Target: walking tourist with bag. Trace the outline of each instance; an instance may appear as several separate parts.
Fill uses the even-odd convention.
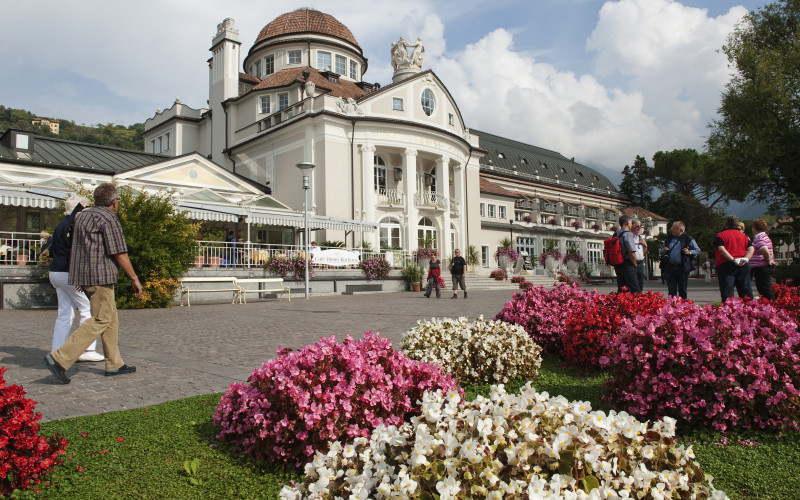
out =
[[[632,223],[632,218],[627,215],[622,215],[619,219],[620,229],[613,234],[615,235],[604,241],[604,258],[609,265],[613,265],[617,276],[618,292],[622,292],[624,287],[628,292],[635,293],[640,293],[639,283],[637,273],[637,266],[636,251],[637,239],[631,231]]]
[[[665,263],[665,271],[668,290],[668,296],[673,297],[677,296],[687,299],[688,278],[691,271],[695,269],[694,260],[701,251],[694,239],[685,232],[685,224],[681,221],[674,221],[671,227],[671,235],[667,237],[662,248],[662,258]]]
[[[436,295],[437,298],[440,298],[440,287],[439,283],[440,271],[440,262],[437,256],[435,254],[431,259],[429,265],[429,272],[427,278],[427,287],[425,295],[426,299],[430,297],[432,291],[432,287],[436,286],[435,287]]]
[[[455,248],[454,252],[455,256],[450,263],[450,270],[453,283],[452,287],[453,293],[452,299],[456,299],[459,284],[464,293],[464,299],[467,299],[467,292],[465,284],[465,273],[467,269],[467,264],[465,259],[460,254],[460,250]]]

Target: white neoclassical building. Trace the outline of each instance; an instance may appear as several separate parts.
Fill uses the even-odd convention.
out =
[[[378,225],[373,233],[344,229],[319,229],[312,238],[318,240],[340,240],[356,247],[361,239],[377,247],[414,250],[427,238],[447,257],[455,247],[475,247],[485,267],[493,267],[493,254],[501,238],[509,236],[518,248],[535,257],[543,248],[576,249],[591,260],[599,260],[602,241],[627,204],[605,176],[556,152],[468,128],[451,93],[431,69],[423,69],[423,42],[400,39],[392,45],[393,82],[384,86],[363,80],[369,64],[352,32],[332,16],[305,7],[279,16],[263,28],[246,54],[241,54],[242,42],[233,18],[219,24],[210,44],[208,108],[196,109],[177,101],[145,122],[145,152],[177,156],[195,152],[228,170],[270,190],[273,197],[292,209],[302,210],[304,201],[297,162],[312,162],[311,209],[315,215]],[[650,232],[666,231],[666,221],[655,216],[644,222]]]

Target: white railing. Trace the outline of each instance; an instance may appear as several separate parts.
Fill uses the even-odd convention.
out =
[[[447,198],[436,192],[426,191],[415,193],[415,202],[417,206],[426,207],[434,207],[442,209],[447,209],[448,205],[448,201]]]
[[[0,232],[0,265],[33,265],[37,263],[38,257],[42,246],[47,239],[41,237],[40,233],[14,232]]]
[[[379,188],[376,193],[377,199],[377,203],[380,205],[403,205],[403,192],[396,189],[391,189]]]

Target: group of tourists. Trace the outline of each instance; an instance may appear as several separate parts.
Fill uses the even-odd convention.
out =
[[[457,299],[457,292],[459,285],[463,293],[463,297],[467,299],[467,293],[464,275],[467,269],[467,264],[459,249],[454,249],[454,256],[450,262],[450,271],[452,279],[452,288],[453,292],[452,299]],[[425,298],[430,298],[432,292],[435,288],[436,297],[441,298],[440,290],[441,262],[435,254],[429,262],[429,269],[427,277],[427,286],[425,294]]]
[[[745,226],[734,214],[725,218],[725,229],[716,235],[714,245],[716,255],[715,264],[721,298],[723,302],[737,293],[740,298],[754,298],[750,279],[755,278],[756,288],[761,297],[774,300],[772,287],[775,264],[772,242],[766,233],[767,223],[762,219],[753,220],[751,229],[754,236],[751,240],[745,233]],[[669,297],[687,298],[688,279],[691,271],[695,270],[695,261],[701,251],[695,240],[686,233],[686,225],[681,221],[674,221],[660,252],[660,268],[667,285]],[[615,266],[618,290],[639,293],[643,292],[644,274],[644,256],[647,249],[646,241],[639,234],[642,222],[627,215],[619,217],[619,228],[616,232],[624,258],[621,263]],[[711,272],[710,263],[706,261],[704,270],[707,279]]]

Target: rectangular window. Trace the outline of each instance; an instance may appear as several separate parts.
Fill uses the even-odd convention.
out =
[[[260,113],[262,114],[266,114],[271,113],[271,105],[270,96],[266,95],[268,96],[261,96],[260,99]]]
[[[492,204],[488,204],[487,217],[491,218],[495,218],[496,216],[496,206]]]
[[[163,141],[161,136],[159,136],[157,140],[158,140],[158,151],[160,154],[163,150]]]
[[[341,75],[345,75],[346,73],[346,58],[338,55],[336,55],[335,58],[335,72]]]
[[[321,71],[331,71],[331,55],[329,52],[325,52],[319,51],[317,54],[317,69]]]
[[[351,60],[349,64],[350,71],[350,75],[349,75],[351,79],[357,80],[359,79],[357,75],[357,65],[355,61]]]
[[[274,73],[274,55],[270,55],[265,58],[265,69],[264,73],[265,75],[269,75]]]
[[[481,247],[481,262],[483,267],[488,267],[489,259],[489,247],[485,245]]]
[[[288,51],[288,64],[301,64],[301,51],[299,50],[292,50]]]
[[[498,217],[501,219],[505,219],[506,217],[506,207],[504,206],[499,206],[498,209]]]
[[[382,166],[374,166],[374,188],[380,192],[385,192],[386,186],[386,168]]]
[[[156,153],[156,148],[155,139],[154,139],[152,140],[151,141],[151,151],[152,153]]]
[[[403,99],[401,98],[393,98],[393,110],[397,110],[402,111],[403,109]]]
[[[254,68],[254,72],[255,76],[259,77],[260,79],[261,75],[261,62],[259,61],[255,63]]]
[[[485,205],[484,203],[480,203],[480,215],[481,217],[485,216]]]
[[[283,94],[278,94],[278,105],[279,111],[287,108],[289,104],[288,99],[288,93],[281,93]]]
[[[454,125],[454,116],[451,112],[448,117],[448,121],[449,125]]]
[[[166,133],[165,134],[165,150],[169,150],[170,148],[170,133],[168,132]]]

